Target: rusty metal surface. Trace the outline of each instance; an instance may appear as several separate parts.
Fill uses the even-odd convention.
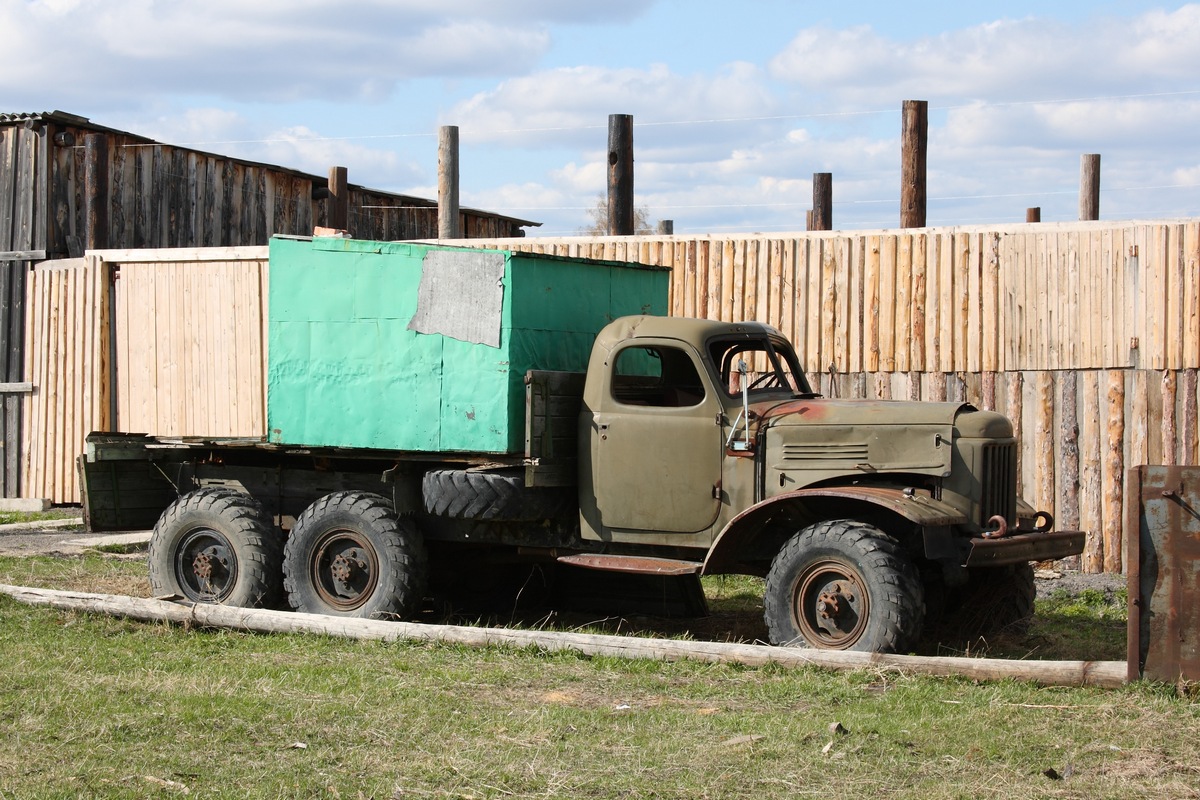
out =
[[[996,536],[991,537],[983,536],[970,539],[971,550],[964,564],[969,567],[988,566],[1000,566],[1031,561],[1055,560],[1080,553],[1084,548],[1086,533],[1081,531],[1049,531],[1012,534],[1002,537]]]
[[[556,559],[561,563],[593,569],[636,574],[661,575],[683,575],[699,573],[703,564],[699,562],[662,558],[630,556],[606,554],[576,554],[563,556]]]
[[[1143,466],[1130,469],[1127,476],[1125,534],[1129,604],[1128,629],[1128,667],[1130,680],[1141,678],[1160,681],[1200,680],[1200,467]]]

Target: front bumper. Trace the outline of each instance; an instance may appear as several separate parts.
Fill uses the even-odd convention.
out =
[[[963,566],[970,567],[983,567],[1000,566],[1025,562],[1055,560],[1083,553],[1087,533],[1080,531],[1048,531],[1018,534],[995,538],[976,537],[970,540],[971,549]]]

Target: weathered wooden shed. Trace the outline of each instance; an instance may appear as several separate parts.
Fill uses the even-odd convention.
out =
[[[0,446],[0,496],[11,497],[19,494],[21,399],[32,387],[23,380],[26,282],[32,262],[80,256],[89,248],[135,249],[266,245],[273,234],[311,235],[315,227],[343,228],[358,238],[389,241],[438,237],[438,201],[375,190],[346,182],[344,169],[321,176],[163,143],[138,135],[98,125],[80,116],[56,111],[39,113],[0,113]],[[472,209],[460,209],[460,229],[465,239],[524,236],[524,229],[540,223]]]

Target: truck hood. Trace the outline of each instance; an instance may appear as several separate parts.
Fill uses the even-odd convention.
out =
[[[759,425],[758,437],[765,445],[768,482],[784,488],[797,488],[841,475],[872,473],[915,473],[942,477],[950,471],[957,418],[969,419],[981,413],[988,419],[1001,416],[975,411],[969,404],[957,403],[814,399],[794,400],[751,408],[752,424]]]

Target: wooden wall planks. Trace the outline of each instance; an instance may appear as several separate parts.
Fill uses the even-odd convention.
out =
[[[479,240],[468,244],[576,257],[638,261],[672,268],[672,313],[728,319],[743,315],[776,325],[795,342],[821,391],[830,396],[964,401],[1007,414],[1017,431],[1022,492],[1030,502],[1091,533],[1081,564],[1087,570],[1121,570],[1121,527],[1125,469],[1144,463],[1200,464],[1197,386],[1200,369],[1200,219],[1177,222],[1090,223],[871,233],[810,233],[784,237],[666,237]],[[103,258],[122,267],[117,292],[118,426],[162,434],[263,435],[265,251],[248,248],[166,253],[103,253]],[[83,291],[95,275],[78,284],[41,277],[30,289],[30,305],[38,308],[30,374],[38,390],[25,401],[42,414],[29,430],[51,430],[53,444],[35,453],[33,495],[73,502],[71,463],[81,444],[74,414],[103,423],[109,397],[102,381],[72,399],[55,353],[79,350],[107,358],[99,333],[88,333],[103,317],[80,316],[87,299],[69,301],[66,295]],[[50,387],[56,402],[88,411],[49,412]],[[74,333],[62,327],[64,314],[83,320]]]
[[[471,244],[608,259],[627,258],[673,268],[672,314],[733,319],[741,314],[777,325],[792,340],[825,394],[833,396],[966,401],[1010,415],[1019,437],[1022,492],[1028,500],[1054,514],[1061,525],[1078,525],[1090,533],[1082,564],[1088,570],[1120,571],[1123,553],[1120,543],[1125,468],[1147,463],[1199,464],[1197,374],[1200,364],[1200,219],[1169,222],[1102,222],[1024,225],[995,228],[847,233],[809,233],[783,237],[638,237],[638,248],[620,249],[612,238],[503,240]],[[703,249],[705,260],[685,255]]]

